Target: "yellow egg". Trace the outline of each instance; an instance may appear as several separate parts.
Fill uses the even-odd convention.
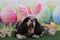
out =
[[[57,25],[53,22],[49,24],[51,25],[49,26],[53,27],[57,27]]]

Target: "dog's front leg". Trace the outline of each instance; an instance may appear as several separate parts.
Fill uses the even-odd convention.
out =
[[[16,34],[16,37],[19,39],[26,39],[26,36],[20,34]]]

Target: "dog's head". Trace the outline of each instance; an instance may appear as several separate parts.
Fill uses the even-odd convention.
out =
[[[33,16],[30,16],[26,17],[23,21],[23,23],[26,23],[26,26],[29,28],[34,28],[36,24],[37,19]]]
[[[27,28],[28,29],[28,33],[32,34],[33,33],[34,33],[35,28],[37,31],[40,27],[41,30],[40,26],[41,26],[38,21],[36,17],[34,16],[29,16],[25,18],[21,24],[21,26],[23,26],[25,30]]]

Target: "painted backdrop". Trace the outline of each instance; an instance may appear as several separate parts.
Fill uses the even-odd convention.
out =
[[[31,15],[36,16],[39,22],[39,23],[43,24],[47,22],[51,22],[49,23],[53,22],[57,24],[58,25],[58,29],[56,30],[60,30],[59,28],[60,28],[59,26],[60,22],[60,0],[0,0],[0,28],[2,28],[3,30],[4,26],[5,26],[9,27],[11,24],[11,28],[14,28],[14,26],[16,23],[17,22],[22,20],[27,16]],[[38,4],[40,5],[37,5]],[[36,8],[36,6],[37,6],[37,7]],[[39,8],[40,8],[40,9],[39,10]],[[22,11],[21,12],[21,10],[22,10]]]

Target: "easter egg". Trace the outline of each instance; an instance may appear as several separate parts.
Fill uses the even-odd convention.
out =
[[[43,24],[44,27],[50,27],[50,25],[48,24]]]
[[[59,22],[59,17],[54,15],[53,16],[53,20],[57,25]]]
[[[50,9],[46,6],[45,5],[42,9],[41,13],[37,16],[38,20],[42,23],[44,23],[48,21],[49,19],[50,21],[51,13]]]
[[[2,21],[6,26],[10,23],[12,24],[10,25],[14,25],[17,20],[17,16],[15,10],[11,7],[4,7],[2,10],[1,15],[2,13],[1,17]]]
[[[50,21],[48,21],[44,23],[49,24],[50,24]]]
[[[54,9],[53,13],[53,17],[52,17],[54,22],[57,24],[60,23],[60,6],[58,6]]]
[[[51,25],[49,26],[53,27],[57,27],[56,23],[53,22],[49,24]]]

